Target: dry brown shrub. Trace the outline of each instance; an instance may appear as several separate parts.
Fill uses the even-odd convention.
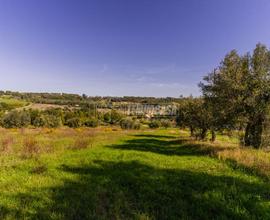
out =
[[[92,147],[92,139],[88,137],[77,137],[74,142],[72,146],[69,148],[75,150],[85,149],[89,147]]]
[[[39,156],[39,155],[41,151],[41,149],[38,142],[35,138],[28,136],[30,137],[26,137],[23,142],[22,150],[21,154],[23,158],[30,158]]]
[[[10,136],[6,137],[4,137],[1,142],[1,151],[5,153],[9,153],[13,151],[13,147],[12,146],[14,142],[14,139]]]
[[[76,135],[77,135],[77,131],[75,129],[69,128],[59,128],[61,129],[57,129],[56,134],[57,137],[59,138],[68,137],[72,137]]]
[[[94,129],[87,129],[89,130],[85,130],[82,134],[83,135],[90,138],[94,138],[96,135],[96,130]]]
[[[42,133],[45,134],[49,134],[53,133],[54,130],[51,128],[42,128]]]
[[[52,141],[51,141],[48,143],[43,144],[42,150],[41,148],[42,153],[53,153],[54,151],[54,145]]]

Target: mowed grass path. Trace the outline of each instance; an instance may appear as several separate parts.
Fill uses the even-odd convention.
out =
[[[226,163],[208,155],[209,151],[204,151],[181,138],[178,131],[174,129],[165,130],[128,132],[124,131],[113,131],[102,133],[97,139],[92,148],[77,150],[69,150],[43,155],[36,159],[19,160],[12,156],[1,156],[0,187],[0,219],[270,219],[270,183],[259,177],[248,173],[244,170],[235,168]],[[33,172],[33,168],[46,166],[43,172]]]

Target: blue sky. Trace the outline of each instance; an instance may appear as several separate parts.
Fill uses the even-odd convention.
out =
[[[103,95],[122,96],[126,95],[143,96],[159,96],[200,95],[197,85],[204,75],[217,66],[226,53],[233,49],[237,49],[241,53],[252,51],[258,41],[270,46],[270,1],[266,0],[22,0],[0,0],[0,89],[20,91],[85,93],[89,95]]]

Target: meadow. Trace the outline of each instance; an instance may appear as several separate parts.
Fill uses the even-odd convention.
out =
[[[98,128],[64,128],[48,129],[44,128],[28,129],[1,129],[0,136],[1,151],[0,160],[0,219],[270,219],[270,154],[262,150],[255,150],[240,147],[236,139],[218,135],[216,143],[196,141],[189,138],[188,132],[174,128],[168,129],[123,130],[117,127],[100,127]]]
[[[5,110],[9,110],[17,108],[22,108],[28,105],[29,103],[27,101],[19,99],[16,99],[11,96],[7,95],[3,95],[1,96],[0,97],[0,104],[1,108]]]

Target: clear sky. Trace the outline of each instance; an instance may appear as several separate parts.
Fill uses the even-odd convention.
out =
[[[161,96],[198,95],[199,93],[197,85],[201,79],[205,75],[218,65],[224,55],[232,49],[236,49],[241,53],[251,51],[259,41],[270,47],[270,0],[265,0],[0,0],[0,90],[13,90],[17,91],[85,93],[89,95],[107,95]]]

